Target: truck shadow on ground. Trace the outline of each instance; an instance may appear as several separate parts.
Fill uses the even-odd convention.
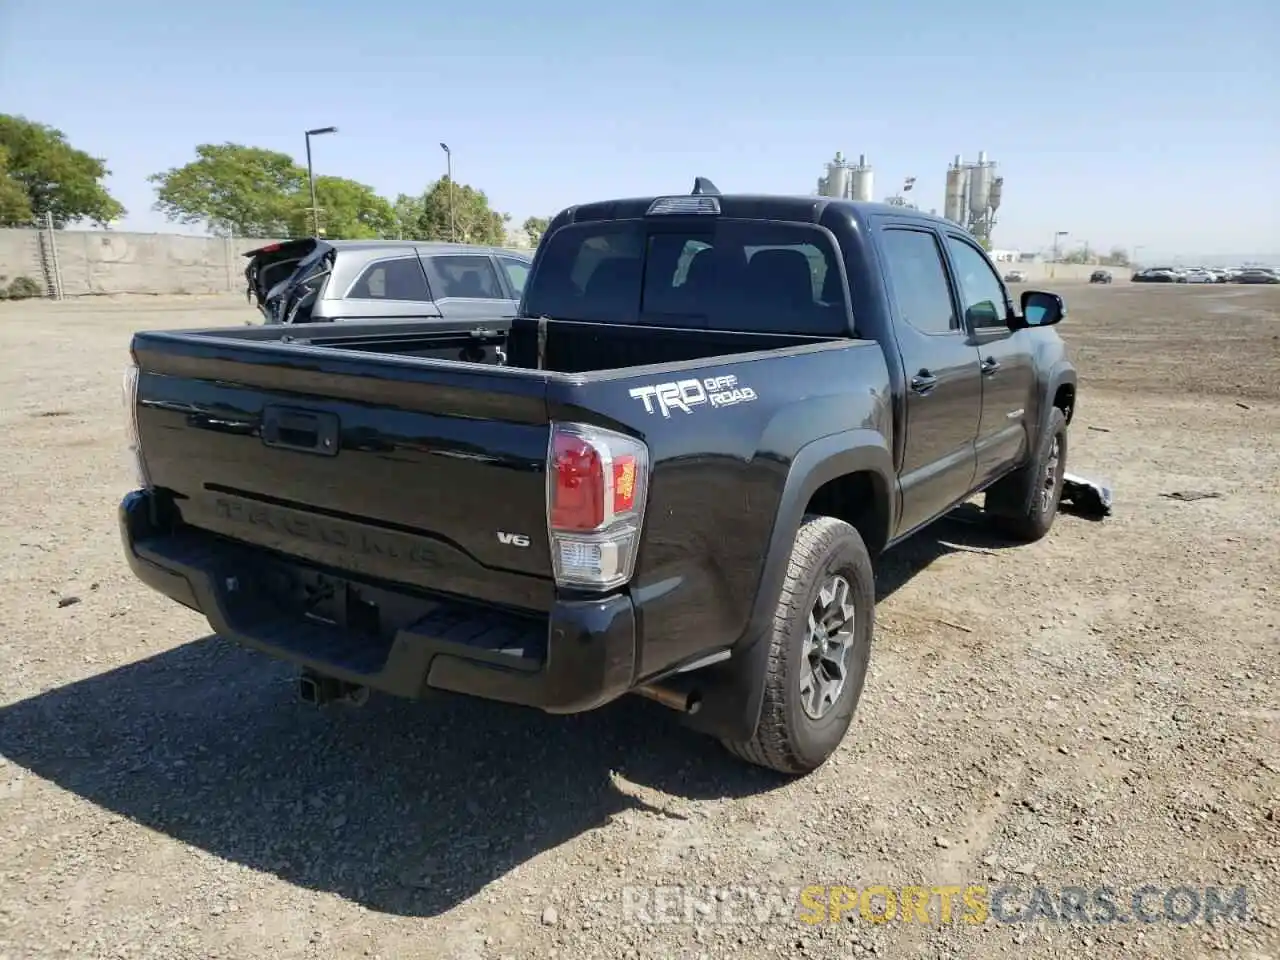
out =
[[[0,754],[64,789],[172,838],[303,887],[331,892],[379,912],[431,917],[447,911],[529,859],[605,826],[620,813],[657,818],[677,832],[691,801],[763,794],[788,783],[781,777],[735,760],[711,739],[686,730],[662,706],[630,697],[591,714],[562,717],[454,696],[411,702],[376,696],[364,708],[311,708],[296,700],[296,673],[289,667],[211,636],[0,709]],[[959,549],[995,550],[1007,545],[960,512],[899,546],[879,565],[877,594],[887,596],[939,557]],[[607,848],[592,846],[583,853],[583,866],[597,862]]]
[[[375,696],[362,708],[335,706],[319,709],[297,702],[296,675],[289,667],[211,636],[0,709],[0,754],[66,790],[172,838],[303,887],[334,893],[379,912],[431,917],[447,911],[525,861],[609,824],[617,814],[659,818],[662,830],[680,830],[691,801],[760,794],[785,784],[785,779],[734,760],[712,739],[685,730],[665,707],[633,697],[588,714],[563,717],[455,696],[415,702]],[[582,854],[584,870],[595,865],[608,849],[590,844]]]

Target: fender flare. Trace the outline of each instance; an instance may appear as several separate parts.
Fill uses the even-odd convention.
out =
[[[1066,359],[1061,359],[1050,368],[1044,382],[1044,389],[1040,398],[1040,408],[1038,412],[1038,430],[1035,438],[1037,445],[1047,429],[1055,395],[1062,385],[1070,385],[1073,389],[1077,387],[1077,373],[1073,365]]]
[[[1001,514],[1022,515],[1029,509],[1036,492],[1027,480],[1028,472],[1034,468],[1041,444],[1048,430],[1056,392],[1064,385],[1077,386],[1077,373],[1071,362],[1063,358],[1053,364],[1041,382],[1043,386],[1037,393],[1036,430],[1030,439],[1029,456],[1027,463],[989,489],[987,509]]]
[[[896,484],[891,455],[884,436],[874,430],[856,429],[823,437],[805,445],[793,458],[777,508],[764,563],[747,627],[734,645],[730,659],[697,672],[695,683],[701,695],[702,709],[684,721],[693,730],[735,741],[747,741],[754,735],[762,707],[773,618],[783,586],[795,538],[809,500],[822,485],[845,474],[867,472],[879,479],[877,495],[888,498],[883,510],[891,528],[896,512]]]

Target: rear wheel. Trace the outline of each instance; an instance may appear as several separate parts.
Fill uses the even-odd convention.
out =
[[[851,723],[867,674],[874,623],[874,580],[868,551],[856,528],[832,517],[807,515],[798,530],[771,631],[766,669],[764,699],[754,738],[744,742],[724,742],[728,750],[748,762],[788,774],[805,774],[822,765],[840,745]]]

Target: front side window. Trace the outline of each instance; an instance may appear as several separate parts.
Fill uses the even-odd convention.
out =
[[[365,269],[348,294],[348,298],[363,299],[409,301],[427,301],[431,300],[420,264],[416,256],[374,262]]]
[[[441,287],[438,293],[438,298],[483,299],[507,299],[491,260],[487,255],[441,255],[432,257],[432,265]]]
[[[950,289],[940,248],[933,233],[921,230],[891,228],[884,231],[881,240],[896,306],[900,317],[918,332],[933,335],[951,333],[958,329]]]
[[[947,242],[957,274],[965,315],[974,329],[1006,327],[1009,308],[1003,286],[984,256],[971,244],[957,237],[948,235]]]

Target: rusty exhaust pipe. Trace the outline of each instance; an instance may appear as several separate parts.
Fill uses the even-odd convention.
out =
[[[701,697],[698,691],[681,691],[655,684],[649,684],[635,688],[634,692],[639,695],[652,700],[678,712],[692,715],[697,713],[701,707]]]

